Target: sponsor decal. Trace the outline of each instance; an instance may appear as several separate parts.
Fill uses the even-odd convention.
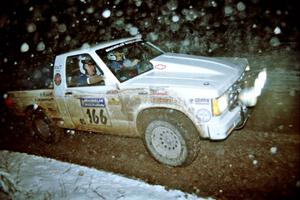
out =
[[[166,68],[166,65],[161,64],[157,64],[156,66],[155,64],[155,69],[162,70]]]
[[[114,46],[110,47],[104,50],[107,52],[108,52],[115,49],[123,46],[129,44],[134,43],[139,41],[143,41],[140,39],[137,39],[123,43],[118,44]]]
[[[81,106],[84,107],[100,107],[104,108],[105,106],[105,102],[104,98],[80,98]]]
[[[201,123],[207,122],[211,119],[211,115],[209,111],[205,109],[199,109],[196,114],[196,118],[201,122],[203,122]]]
[[[56,70],[61,70],[62,66],[63,65],[55,65],[54,68]]]
[[[140,92],[138,92],[138,95],[148,95],[148,92],[144,91]]]
[[[55,85],[59,86],[61,83],[61,74],[60,73],[56,73],[54,77],[54,81]]]
[[[150,89],[150,94],[153,95],[160,95],[161,96],[168,95],[168,92],[162,88],[163,89]]]
[[[195,98],[194,101],[195,104],[204,105],[209,105],[210,101],[210,99],[204,98]]]
[[[108,101],[108,105],[120,105],[120,100],[115,98],[110,98]]]
[[[117,48],[121,47],[125,45],[124,43],[120,43],[120,44],[113,46],[104,50],[107,52],[108,52]]]
[[[145,89],[143,88],[131,88],[129,89],[123,89],[122,92],[124,94],[130,94],[128,93],[133,94],[134,94],[145,91]]]
[[[154,103],[176,103],[176,100],[174,98],[168,97],[153,97],[152,99],[151,97],[151,102]]]
[[[117,94],[118,92],[118,90],[109,90],[109,92],[108,90],[106,94],[109,94],[107,95],[112,94]]]
[[[132,41],[125,42],[125,44],[129,44],[134,43],[140,41],[142,41],[142,39],[136,39]]]

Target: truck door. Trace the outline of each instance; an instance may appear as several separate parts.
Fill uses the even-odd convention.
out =
[[[116,132],[121,130],[126,132],[128,128],[127,124],[121,123],[122,121],[127,122],[126,117],[122,117],[122,112],[116,118],[109,108],[109,103],[113,98],[116,102],[120,102],[118,94],[110,91],[116,90],[116,88],[111,85],[107,85],[105,79],[101,81],[101,77],[104,77],[103,71],[99,67],[88,54],[81,54],[83,55],[69,56],[66,60],[66,88],[63,95],[64,95],[65,103],[68,108],[68,110],[76,129],[95,131]],[[93,64],[96,69],[89,69],[89,65]],[[89,76],[90,72],[94,76]]]
[[[86,87],[78,88],[74,88],[65,93],[65,102],[68,107],[69,113],[76,128],[76,129],[96,131],[107,130],[112,127],[110,116],[107,107],[107,100],[105,97],[106,90],[105,85],[104,87],[90,88]]]

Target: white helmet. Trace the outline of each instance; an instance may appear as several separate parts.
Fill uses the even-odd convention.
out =
[[[84,68],[84,64],[86,64],[88,62],[93,62],[93,61],[89,56],[85,56],[84,54],[84,56],[80,55],[78,58],[79,60],[79,64],[78,62],[80,71],[82,74],[86,74],[86,70]]]
[[[112,51],[110,52],[108,52],[107,56],[108,60],[110,60],[115,61],[116,59],[116,57]]]
[[[95,63],[91,57],[81,56],[79,56],[78,59],[79,59],[79,63],[78,63],[80,71],[82,74],[86,74],[87,73],[85,69],[84,68],[84,64],[90,62],[95,64]],[[99,67],[95,67],[96,69],[96,73],[97,75],[101,75],[102,74],[98,68]]]

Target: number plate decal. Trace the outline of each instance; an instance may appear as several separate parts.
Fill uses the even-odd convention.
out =
[[[96,125],[107,126],[111,126],[111,124],[108,113],[106,107],[105,99],[103,98],[80,98],[80,102],[82,107],[83,107],[83,111],[86,117],[86,120],[87,124]]]
[[[103,125],[110,125],[110,123],[108,123],[108,115],[106,111],[106,109],[92,108],[88,108],[84,110],[86,111],[85,113],[88,117],[88,121],[90,124]]]

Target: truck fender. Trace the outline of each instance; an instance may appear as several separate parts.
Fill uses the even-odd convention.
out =
[[[136,115],[135,122],[137,129],[138,133],[141,133],[142,129],[142,123],[140,123],[142,118],[144,117],[142,116],[148,112],[150,112],[156,110],[162,110],[169,111],[170,113],[174,112],[180,113],[193,122],[185,113],[180,110],[177,109],[172,107],[163,107],[159,106],[155,107],[150,106],[152,107],[143,107],[139,109]]]
[[[181,114],[191,121],[192,123],[199,132],[200,132],[200,136],[203,137],[202,130],[195,126],[195,121],[194,121],[190,118],[188,114],[181,110],[176,107],[168,106],[170,107],[165,106],[161,106],[157,105],[155,106],[151,105],[153,106],[140,106],[135,115],[135,122],[138,133],[140,133],[141,130],[138,128],[141,128],[140,125],[139,121],[141,116],[142,116],[143,112],[150,110],[148,111],[150,111],[154,109],[160,109],[170,110],[172,112],[176,112]]]

